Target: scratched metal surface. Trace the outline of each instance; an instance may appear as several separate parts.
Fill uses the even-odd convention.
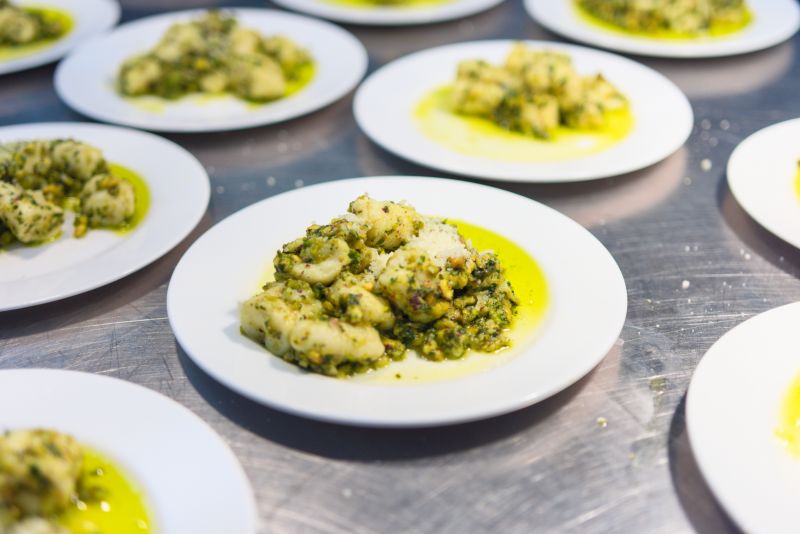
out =
[[[224,389],[194,366],[176,345],[166,318],[165,295],[169,275],[186,247],[214,222],[259,199],[303,185],[353,176],[380,174],[438,174],[397,159],[374,146],[358,130],[351,115],[351,97],[313,115],[276,126],[225,134],[171,136],[199,157],[211,174],[213,195],[208,213],[192,236],[161,260],[120,282],[67,301],[0,315],[0,368],[43,367],[72,369],[114,376],[150,387],[191,408],[225,437],[239,457],[255,489],[264,532],[628,532],[736,532],[735,527],[713,499],[699,475],[688,444],[684,420],[684,396],[693,368],[706,350],[724,332],[754,314],[800,298],[800,254],[754,224],[732,198],[724,180],[726,159],[739,140],[768,124],[800,115],[800,63],[798,39],[762,53],[729,59],[696,61],[644,60],[680,85],[690,97],[696,114],[696,128],[685,148],[660,164],[631,175],[595,183],[560,186],[498,185],[558,208],[588,227],[611,250],[626,277],[630,298],[629,315],[619,343],[598,368],[572,388],[537,406],[484,422],[430,430],[395,431],[359,429],[312,422],[265,409]],[[457,22],[407,29],[351,28],[370,50],[370,69],[414,50],[456,41],[499,37],[556,39],[526,17],[518,0],[510,0],[489,12]],[[0,78],[0,124],[82,119],[59,102],[51,86],[52,66]],[[131,0],[124,4],[125,21],[166,9],[213,5],[203,1]]]

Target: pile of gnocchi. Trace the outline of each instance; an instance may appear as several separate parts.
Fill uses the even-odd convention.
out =
[[[626,97],[601,75],[583,76],[575,70],[570,56],[559,52],[532,49],[522,43],[515,43],[503,65],[495,65],[483,60],[466,60],[459,64],[456,78],[451,91],[451,106],[454,112],[488,119],[502,128],[543,139],[550,139],[560,126],[578,129],[597,129],[605,125],[608,111],[623,110],[628,104]]]
[[[135,186],[123,178],[113,175],[101,151],[94,146],[70,139],[21,141],[0,146],[0,247],[14,243],[33,244],[47,241],[61,233],[65,210],[75,210],[74,237],[83,237],[90,228],[114,228],[123,226],[133,217],[136,206]]]
[[[190,22],[173,24],[166,32],[153,50],[124,62],[118,75],[118,88],[121,94],[128,96],[151,95],[171,99],[176,99],[192,93],[230,93],[242,99],[260,102],[273,100],[286,95],[291,81],[301,78],[305,70],[313,66],[310,53],[285,36],[264,36],[255,30],[239,26],[235,18],[219,11],[211,10],[201,18]]]
[[[495,253],[477,251],[458,232],[456,227],[440,219],[423,216],[407,203],[376,200],[364,195],[351,202],[347,213],[324,225],[309,226],[304,236],[284,245],[274,258],[275,280],[265,285],[262,292],[246,301],[241,308],[241,333],[265,346],[272,353],[307,370],[331,376],[346,376],[378,368],[403,358],[409,348],[420,356],[433,361],[462,358],[468,351],[493,352],[510,344],[505,332],[512,325],[519,302]]]

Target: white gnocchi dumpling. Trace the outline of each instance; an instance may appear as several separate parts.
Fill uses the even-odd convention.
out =
[[[81,194],[81,212],[88,217],[88,224],[92,227],[116,227],[124,224],[134,215],[136,204],[135,192],[132,184],[126,180],[109,174],[101,174],[90,179],[85,185]]]
[[[41,191],[27,191],[18,186],[0,181],[0,219],[21,243],[34,243],[48,240],[60,231],[64,219],[63,210],[59,207],[47,201]]]

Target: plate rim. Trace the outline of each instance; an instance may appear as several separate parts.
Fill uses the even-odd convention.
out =
[[[212,231],[226,221],[235,217],[245,217],[249,212],[261,209],[262,204],[276,198],[299,194],[312,188],[336,187],[341,181],[351,184],[392,180],[436,181],[442,184],[455,184],[482,191],[490,190],[504,196],[517,198],[534,204],[549,216],[554,216],[583,233],[593,246],[597,246],[613,269],[614,283],[619,284],[620,295],[618,315],[614,320],[615,326],[604,335],[596,356],[583,362],[579,373],[556,382],[538,392],[520,397],[511,402],[495,403],[500,405],[446,417],[433,418],[416,415],[390,419],[380,416],[354,416],[340,413],[330,414],[321,414],[313,410],[265,398],[263,394],[254,392],[215,370],[212,365],[200,358],[196,358],[187,347],[193,343],[185,337],[175,310],[176,288],[186,266],[185,259],[189,257],[205,235],[199,237],[185,253],[174,270],[167,289],[167,314],[173,334],[184,352],[203,372],[227,388],[263,406],[296,416],[318,421],[356,427],[375,428],[431,428],[482,420],[513,412],[540,402],[562,391],[583,379],[597,367],[613,348],[617,342],[627,319],[628,303],[627,288],[624,277],[615,259],[602,242],[587,229],[567,216],[548,206],[518,194],[491,186],[432,176],[402,175],[358,177],[319,183],[263,199],[230,215],[210,228],[207,233]],[[430,387],[435,384],[412,384],[410,388]],[[371,384],[359,384],[368,387],[381,387]],[[266,352],[265,356],[276,357]]]
[[[210,180],[206,169],[194,155],[186,149],[172,141],[152,133],[109,124],[65,121],[63,122],[40,122],[17,124],[0,127],[0,133],[10,130],[20,130],[32,127],[51,128],[69,128],[79,133],[75,136],[80,137],[80,131],[84,129],[111,129],[126,135],[138,136],[162,143],[174,150],[197,168],[199,178],[197,186],[201,188],[200,194],[205,198],[203,209],[199,211],[191,222],[187,220],[187,229],[171,246],[162,246],[160,250],[146,256],[142,259],[132,262],[131,266],[115,274],[105,277],[100,281],[63,291],[56,294],[10,305],[0,304],[0,313],[29,308],[66,299],[101,288],[125,278],[155,262],[160,259],[178,246],[195,230],[208,209],[210,198]]]
[[[729,329],[713,343],[703,355],[693,371],[686,395],[686,402],[685,417],[687,434],[691,450],[703,479],[708,485],[714,496],[739,527],[756,532],[755,524],[751,522],[751,516],[743,511],[727,486],[722,485],[716,475],[716,469],[711,466],[708,457],[714,453],[706,447],[698,447],[702,424],[697,420],[699,416],[693,408],[702,402],[696,400],[700,395],[698,391],[708,380],[707,376],[713,371],[707,370],[718,365],[718,361],[724,353],[719,348],[726,338],[749,328],[753,328],[755,324],[769,321],[774,317],[786,315],[800,316],[800,302],[794,302],[775,307],[758,313]]]
[[[330,22],[313,17],[276,9],[253,7],[232,7],[224,10],[233,13],[237,16],[257,15],[271,15],[286,19],[295,19],[323,27],[353,47],[354,56],[350,60],[355,66],[353,71],[357,74],[349,84],[344,84],[339,91],[333,92],[301,109],[274,117],[245,116],[237,121],[226,122],[214,125],[190,122],[182,123],[173,121],[169,124],[158,124],[151,122],[146,118],[119,119],[112,117],[113,113],[96,112],[92,107],[75,98],[71,91],[66,88],[64,79],[72,61],[84,54],[91,54],[92,48],[100,46],[103,40],[113,38],[117,31],[126,29],[132,26],[145,25],[163,19],[180,19],[207,12],[207,8],[197,8],[154,14],[126,22],[118,26],[111,31],[87,40],[71,50],[57,66],[54,75],[54,88],[61,102],[80,115],[103,123],[153,132],[174,133],[204,133],[238,131],[245,130],[282,123],[305,116],[321,110],[343,99],[361,83],[368,69],[368,53],[362,42],[348,30]]]
[[[750,145],[762,137],[766,137],[781,129],[794,127],[800,135],[800,118],[795,118],[768,125],[750,134],[736,145],[728,160],[726,168],[726,182],[733,197],[745,213],[760,226],[779,239],[796,248],[800,249],[800,231],[795,235],[773,222],[769,216],[765,216],[763,211],[754,207],[750,199],[741,189],[740,181],[745,180],[740,169],[741,161],[748,156],[748,152],[752,150]],[[798,203],[798,214],[800,214],[800,203]],[[800,149],[797,155],[800,159]]]

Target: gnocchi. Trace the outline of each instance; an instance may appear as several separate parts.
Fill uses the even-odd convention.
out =
[[[286,244],[274,256],[275,281],[265,285],[262,292],[245,301],[241,308],[241,332],[285,360],[313,372],[340,377],[374,369],[403,358],[409,348],[431,360],[463,358],[469,350],[492,352],[509,344],[506,331],[512,324],[519,303],[494,252],[478,252],[458,232],[456,227],[436,218],[423,216],[407,203],[375,200],[364,194],[349,204],[348,212],[325,225],[311,225],[304,236]]]
[[[503,65],[494,65],[482,60],[467,60],[459,64],[451,93],[451,107],[454,112],[484,118],[506,129],[543,139],[550,139],[559,126],[580,129],[596,129],[606,125],[606,112],[624,109],[627,105],[627,99],[601,75],[583,76],[576,71],[569,56],[558,52],[531,49],[521,42],[513,46]]]
[[[270,101],[286,95],[290,82],[299,80],[312,62],[311,54],[292,40],[284,36],[264,36],[255,30],[239,26],[235,18],[220,11],[211,10],[204,17],[188,22],[171,25],[154,49],[124,62],[118,73],[117,84],[120,93],[127,96],[151,95],[169,99],[176,99],[191,93],[230,93],[243,99],[258,102]]]

